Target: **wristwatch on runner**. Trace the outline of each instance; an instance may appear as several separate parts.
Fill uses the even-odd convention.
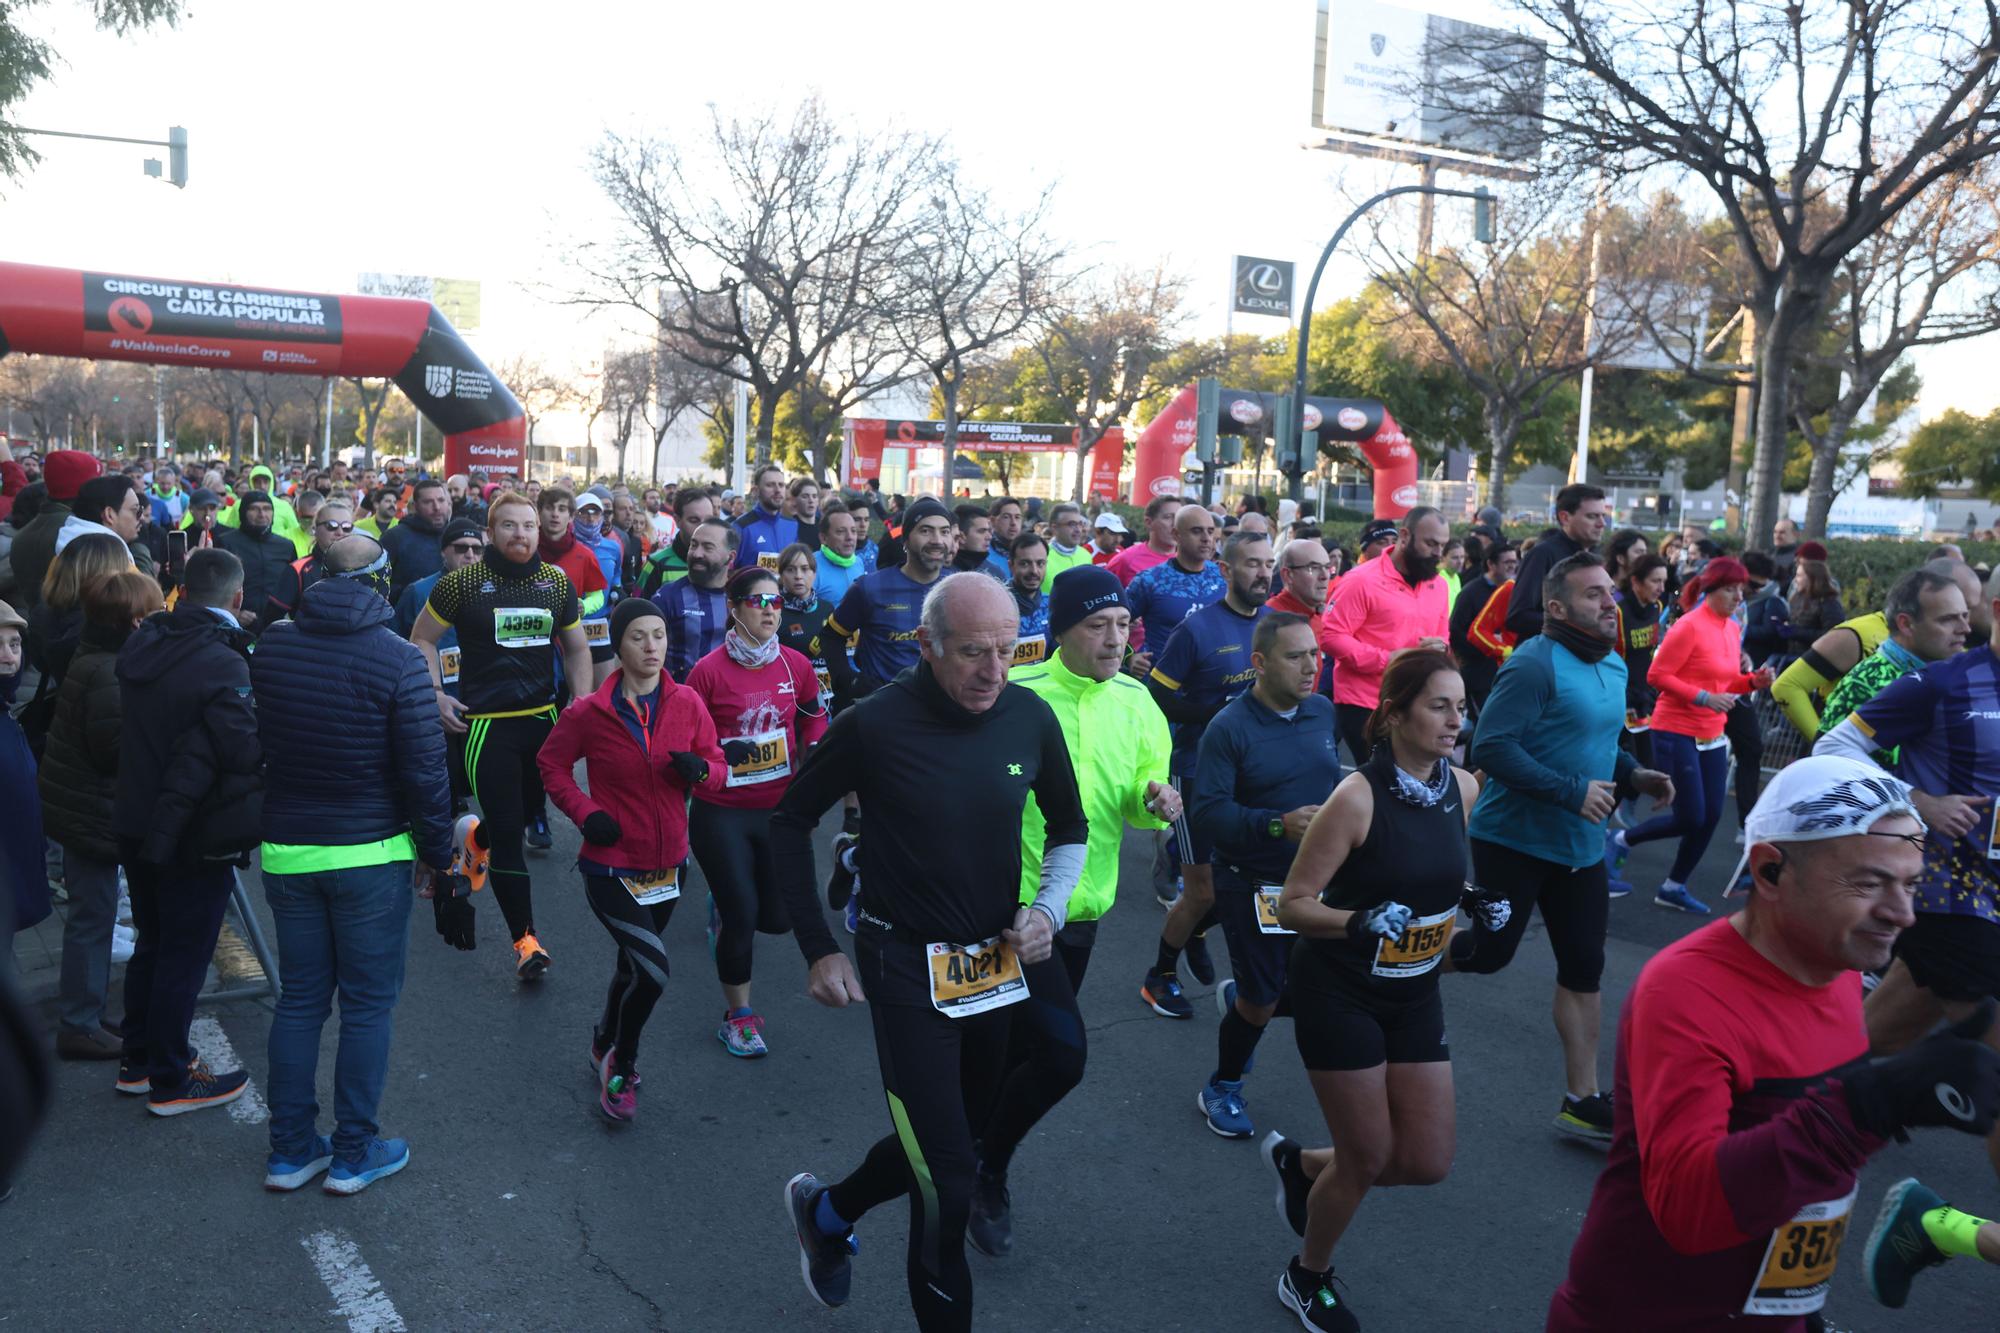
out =
[[[1282,818],[1272,818],[1267,824],[1267,832],[1269,837],[1274,840],[1281,840],[1284,836],[1284,826]]]

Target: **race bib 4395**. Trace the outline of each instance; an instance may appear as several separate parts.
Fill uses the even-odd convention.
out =
[[[508,649],[548,646],[551,642],[554,629],[554,615],[550,610],[538,607],[496,608],[494,612],[494,639],[497,647]]]

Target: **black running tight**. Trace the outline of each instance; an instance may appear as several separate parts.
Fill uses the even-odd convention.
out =
[[[554,709],[531,715],[471,719],[465,746],[465,769],[471,792],[478,801],[489,848],[491,885],[513,940],[517,941],[534,930],[530,880],[522,847],[526,821],[542,805],[543,793],[535,757],[554,725]]]
[[[616,964],[603,1013],[595,1034],[597,1047],[616,1046],[618,1067],[630,1070],[636,1061],[641,1031],[664,989],[670,968],[662,940],[677,899],[646,906],[637,902],[620,878],[585,874],[586,900],[617,946]]]
[[[790,931],[789,921],[777,890],[768,829],[771,811],[723,806],[695,799],[689,814],[689,843],[716,904],[721,926],[714,949],[718,980],[725,986],[747,985],[751,980],[754,937],[756,933],[782,934]]]

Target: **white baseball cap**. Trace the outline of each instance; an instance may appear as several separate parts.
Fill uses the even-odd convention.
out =
[[[1910,785],[1872,764],[1843,755],[1808,755],[1780,770],[1764,789],[1744,824],[1746,843],[1797,843],[1865,834],[1883,817],[1902,814],[1923,822],[1911,798]]]
[[[1094,523],[1094,529],[1107,529],[1113,532],[1123,534],[1129,531],[1120,517],[1114,512],[1107,510],[1098,516]]]

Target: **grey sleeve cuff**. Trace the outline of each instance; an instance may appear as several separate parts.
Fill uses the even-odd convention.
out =
[[[1050,917],[1054,929],[1060,931],[1066,923],[1068,903],[1085,867],[1087,845],[1083,843],[1067,843],[1045,847],[1040,874],[1040,888],[1030,907],[1041,910]]]

